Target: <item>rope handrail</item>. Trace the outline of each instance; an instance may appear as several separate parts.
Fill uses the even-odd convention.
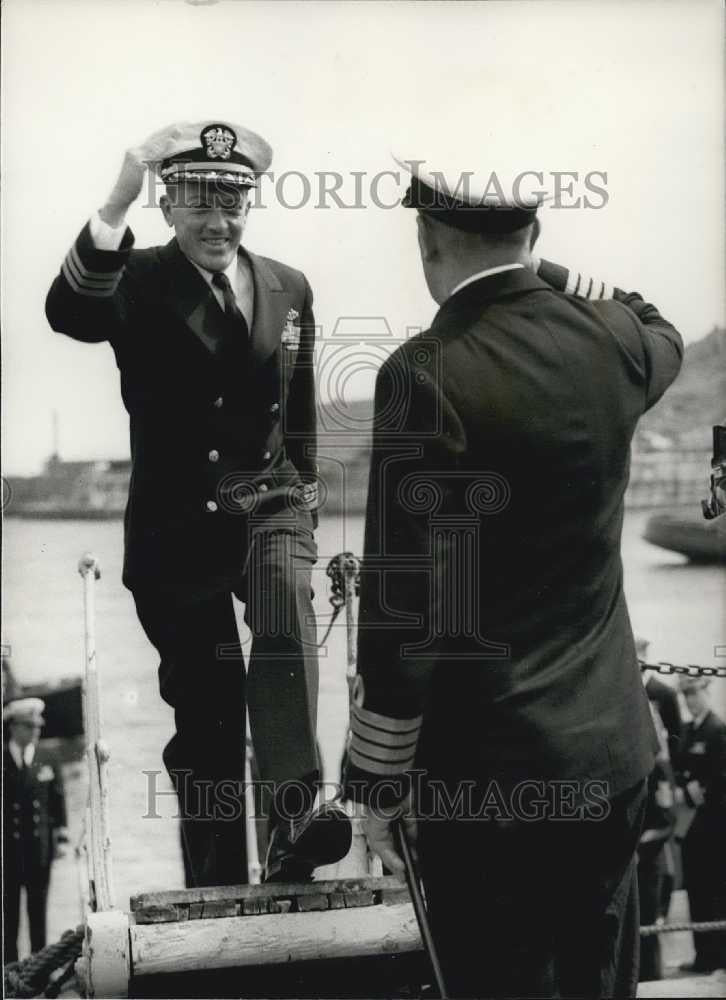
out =
[[[671,923],[663,923],[640,926],[640,936],[651,936],[664,933],[685,932],[701,933],[718,932],[726,931],[726,919],[723,920],[695,922],[684,921]]]
[[[82,925],[73,930],[66,930],[59,941],[51,944],[22,960],[6,964],[4,968],[4,996],[12,998],[28,998],[54,994],[47,992],[50,984],[52,990],[51,974],[69,964],[73,964],[81,954],[85,933]],[[67,969],[62,978],[66,978]]]

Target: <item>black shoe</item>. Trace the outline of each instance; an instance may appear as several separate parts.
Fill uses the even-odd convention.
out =
[[[264,883],[310,882],[315,868],[339,862],[349,852],[352,841],[352,829],[350,820],[344,811],[335,802],[327,802],[299,822],[281,822],[272,830],[265,867]]]

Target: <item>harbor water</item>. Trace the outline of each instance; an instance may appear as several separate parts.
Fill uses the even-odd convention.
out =
[[[157,695],[157,656],[136,621],[132,597],[121,584],[122,528],[120,521],[48,521],[11,518],[5,520],[4,611],[4,641],[11,646],[13,668],[21,684],[57,679],[83,671],[83,608],[81,580],[76,569],[80,553],[91,550],[100,560],[103,576],[97,587],[97,651],[100,682],[103,735],[110,747],[111,832],[116,905],[126,908],[130,894],[183,886],[174,798],[162,764],[161,751],[172,730],[172,712]],[[627,513],[623,541],[625,584],[634,630],[651,640],[650,659],[726,666],[726,582],[723,567],[690,565],[683,557],[651,546],[641,538],[648,513],[640,511]],[[347,725],[345,627],[342,615],[321,655],[319,734],[327,781],[336,781]],[[326,565],[332,556],[342,551],[362,553],[363,519],[359,515],[348,518],[323,518],[318,535],[319,557],[313,580],[320,639],[331,613]],[[54,867],[49,912],[49,941],[79,922],[78,882],[72,850]],[[79,776],[69,789],[71,841],[78,839],[83,811],[83,768],[77,768]],[[713,706],[726,718],[726,680],[713,683]],[[241,639],[248,649],[248,637],[242,624]]]

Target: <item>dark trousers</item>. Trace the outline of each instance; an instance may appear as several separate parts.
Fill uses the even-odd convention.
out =
[[[176,732],[164,749],[163,760],[178,793],[187,886],[235,884],[247,881],[244,829],[244,791],[245,701],[249,710],[251,731],[261,780],[278,786],[291,780],[307,789],[319,766],[315,739],[318,678],[316,631],[311,600],[311,571],[317,555],[311,530],[258,530],[252,534],[245,571],[246,620],[253,637],[247,676],[236,625],[231,590],[182,605],[138,591],[134,593],[139,621],[160,655],[159,681],[162,698],[174,708]]]
[[[35,953],[46,946],[46,916],[50,869],[43,869],[27,879],[25,884],[26,892],[26,903],[30,937],[31,952]],[[4,956],[4,962],[16,961],[18,957],[17,943],[19,924],[21,883],[14,872],[5,870],[3,881]]]
[[[638,879],[640,922],[642,926],[654,925],[659,915],[663,891],[663,883],[666,873],[665,844],[655,844],[655,849],[650,845],[644,845],[640,850],[640,857],[638,865]],[[659,935],[648,935],[641,938],[640,949],[640,981],[653,981],[662,979],[662,953]]]
[[[431,923],[451,997],[634,997],[637,987],[639,930],[637,883],[634,857],[644,813],[647,786],[644,782],[612,800],[609,815],[598,821],[547,820],[503,823],[476,819],[423,819],[420,823],[419,849]]]
[[[713,820],[697,815],[682,845],[683,878],[689,901],[690,920],[694,922],[726,920],[726,850],[724,846],[726,825],[722,817],[716,816]],[[704,969],[726,968],[726,933],[722,932],[694,933],[695,962]]]

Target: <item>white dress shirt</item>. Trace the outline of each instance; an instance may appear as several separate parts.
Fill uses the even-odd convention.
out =
[[[8,748],[18,769],[22,768],[24,758],[25,766],[29,767],[33,762],[35,754],[35,744],[28,742],[23,751],[17,742],[11,739],[8,743]]]
[[[251,266],[247,258],[239,252],[224,271],[228,278],[238,306],[246,319],[249,329],[251,330],[254,313],[254,284]],[[90,235],[97,250],[117,251],[127,228],[125,221],[121,226],[115,227],[110,226],[101,219],[100,215],[97,211],[90,219]],[[214,273],[202,267],[192,260],[187,258],[208,284],[221,308],[224,309],[223,292],[212,283]]]
[[[497,266],[483,270],[472,275],[462,281],[455,286],[449,294],[449,298],[457,292],[468,285],[483,278],[515,269],[523,268],[525,266],[518,262]]]

